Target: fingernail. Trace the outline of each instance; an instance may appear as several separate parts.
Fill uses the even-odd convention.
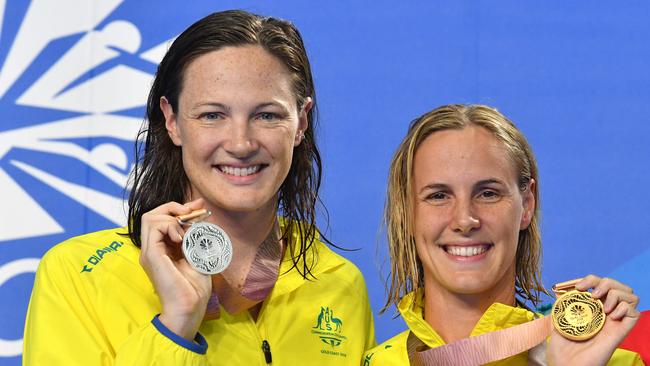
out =
[[[599,297],[601,295],[601,291],[598,289],[596,289],[592,291],[592,296]]]

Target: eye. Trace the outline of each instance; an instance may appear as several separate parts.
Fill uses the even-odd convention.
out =
[[[445,192],[437,191],[439,192],[434,192],[426,196],[426,200],[433,201],[440,201],[444,200],[449,197],[448,196]]]
[[[499,200],[501,198],[501,194],[498,191],[490,189],[486,189],[478,193],[478,198],[484,201],[488,201],[490,202]]]
[[[218,112],[207,112],[200,115],[200,119],[211,121],[218,120],[222,118],[222,115]]]
[[[273,121],[279,118],[277,114],[276,113],[268,112],[261,112],[257,114],[256,118],[261,120],[268,121]]]

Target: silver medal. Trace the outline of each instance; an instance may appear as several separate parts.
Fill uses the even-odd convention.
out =
[[[185,257],[192,267],[199,272],[204,274],[211,275],[220,273],[226,269],[231,261],[233,251],[231,241],[226,232],[217,225],[202,221],[191,223],[191,225],[183,237],[182,249]]]

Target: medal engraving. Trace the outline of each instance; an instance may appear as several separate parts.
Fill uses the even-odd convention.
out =
[[[183,237],[182,249],[185,257],[192,267],[199,272],[204,274],[211,275],[220,273],[226,269],[230,263],[232,258],[232,245],[230,239],[223,229],[216,225],[206,222],[197,222],[192,224]]]
[[[565,293],[558,298],[554,304],[552,310],[553,325],[558,332],[563,336],[568,339],[579,341],[590,339],[598,333],[603,327],[605,320],[605,316],[602,303],[600,300],[593,298],[589,292],[582,292],[573,290]]]

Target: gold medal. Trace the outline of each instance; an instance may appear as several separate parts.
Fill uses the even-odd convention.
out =
[[[575,290],[574,287],[579,280],[573,280],[554,286],[553,291],[560,295],[553,305],[552,310],[552,318],[555,329],[563,336],[568,339],[576,341],[582,341],[590,339],[598,333],[602,328],[605,322],[605,315],[602,302],[598,299],[594,299],[589,292],[583,292]]]

